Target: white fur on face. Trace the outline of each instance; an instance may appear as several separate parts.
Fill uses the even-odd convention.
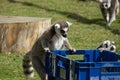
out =
[[[105,9],[107,9],[111,7],[111,0],[99,0],[101,4],[101,7]]]
[[[60,24],[55,24],[55,29],[59,29],[60,28]]]
[[[109,46],[111,45],[111,42],[108,40],[107,40],[103,42],[103,46],[107,47],[106,46],[106,45]]]
[[[60,34],[59,30],[60,28],[60,24],[55,24],[54,28],[55,26],[55,32],[58,34]]]
[[[61,35],[60,29],[60,25],[59,24],[55,24],[55,29],[56,33]],[[65,31],[65,34],[67,34],[68,28],[69,27],[66,27],[61,29]]]
[[[103,41],[101,45],[100,43],[100,45],[97,49],[101,51],[105,50],[113,52],[116,52],[116,46],[114,44],[116,43],[114,41],[106,40],[107,41]]]
[[[103,3],[103,7],[106,9],[110,8],[111,4],[109,3]]]
[[[63,28],[63,29],[66,33],[68,30],[68,28]]]

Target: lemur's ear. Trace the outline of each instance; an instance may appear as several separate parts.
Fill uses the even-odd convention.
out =
[[[101,2],[103,2],[103,0],[98,0]]]
[[[69,25],[67,26],[71,26],[73,24],[67,21],[65,22]]]
[[[57,23],[54,25],[55,29],[59,29],[60,28],[60,24]]]

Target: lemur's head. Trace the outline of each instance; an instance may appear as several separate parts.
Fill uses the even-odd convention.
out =
[[[60,21],[54,24],[55,33],[56,33],[63,36],[63,37],[67,37],[68,28],[73,24],[67,21]]]
[[[100,49],[98,50],[102,49],[103,50],[107,50],[112,52],[116,52],[116,48],[115,43],[114,41],[106,40],[104,41],[99,45],[97,49]]]
[[[111,4],[111,0],[99,0],[100,2],[100,7],[106,9],[110,8]]]

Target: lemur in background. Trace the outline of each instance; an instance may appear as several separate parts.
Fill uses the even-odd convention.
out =
[[[105,50],[113,52],[116,52],[116,48],[115,43],[114,41],[106,40],[104,41],[97,47],[98,51],[99,49],[101,53],[104,49]]]
[[[36,41],[31,50],[31,51],[26,54],[25,55],[23,59],[23,66],[24,74],[29,77],[33,77],[34,75],[33,68],[34,66],[34,68],[37,72],[39,75],[41,79],[42,80],[47,80],[47,77],[44,70],[45,66],[45,60],[46,52],[50,51],[51,50],[59,50],[63,48],[65,45],[65,47],[73,52],[75,52],[75,49],[71,47],[71,46],[67,38],[67,35],[68,29],[72,24],[72,23],[65,21],[60,21],[51,26],[51,28],[43,33],[43,35]]]
[[[119,1],[117,0],[99,0],[100,2],[100,8],[103,16],[107,24],[106,26],[109,27],[110,26],[112,22],[116,20],[116,16],[119,12]]]

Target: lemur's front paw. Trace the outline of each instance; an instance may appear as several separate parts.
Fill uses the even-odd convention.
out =
[[[73,48],[69,50],[73,53],[76,52],[76,49]]]
[[[45,52],[50,52],[50,49],[48,48],[44,48]]]
[[[101,52],[103,52],[105,48],[99,48],[98,50]]]

